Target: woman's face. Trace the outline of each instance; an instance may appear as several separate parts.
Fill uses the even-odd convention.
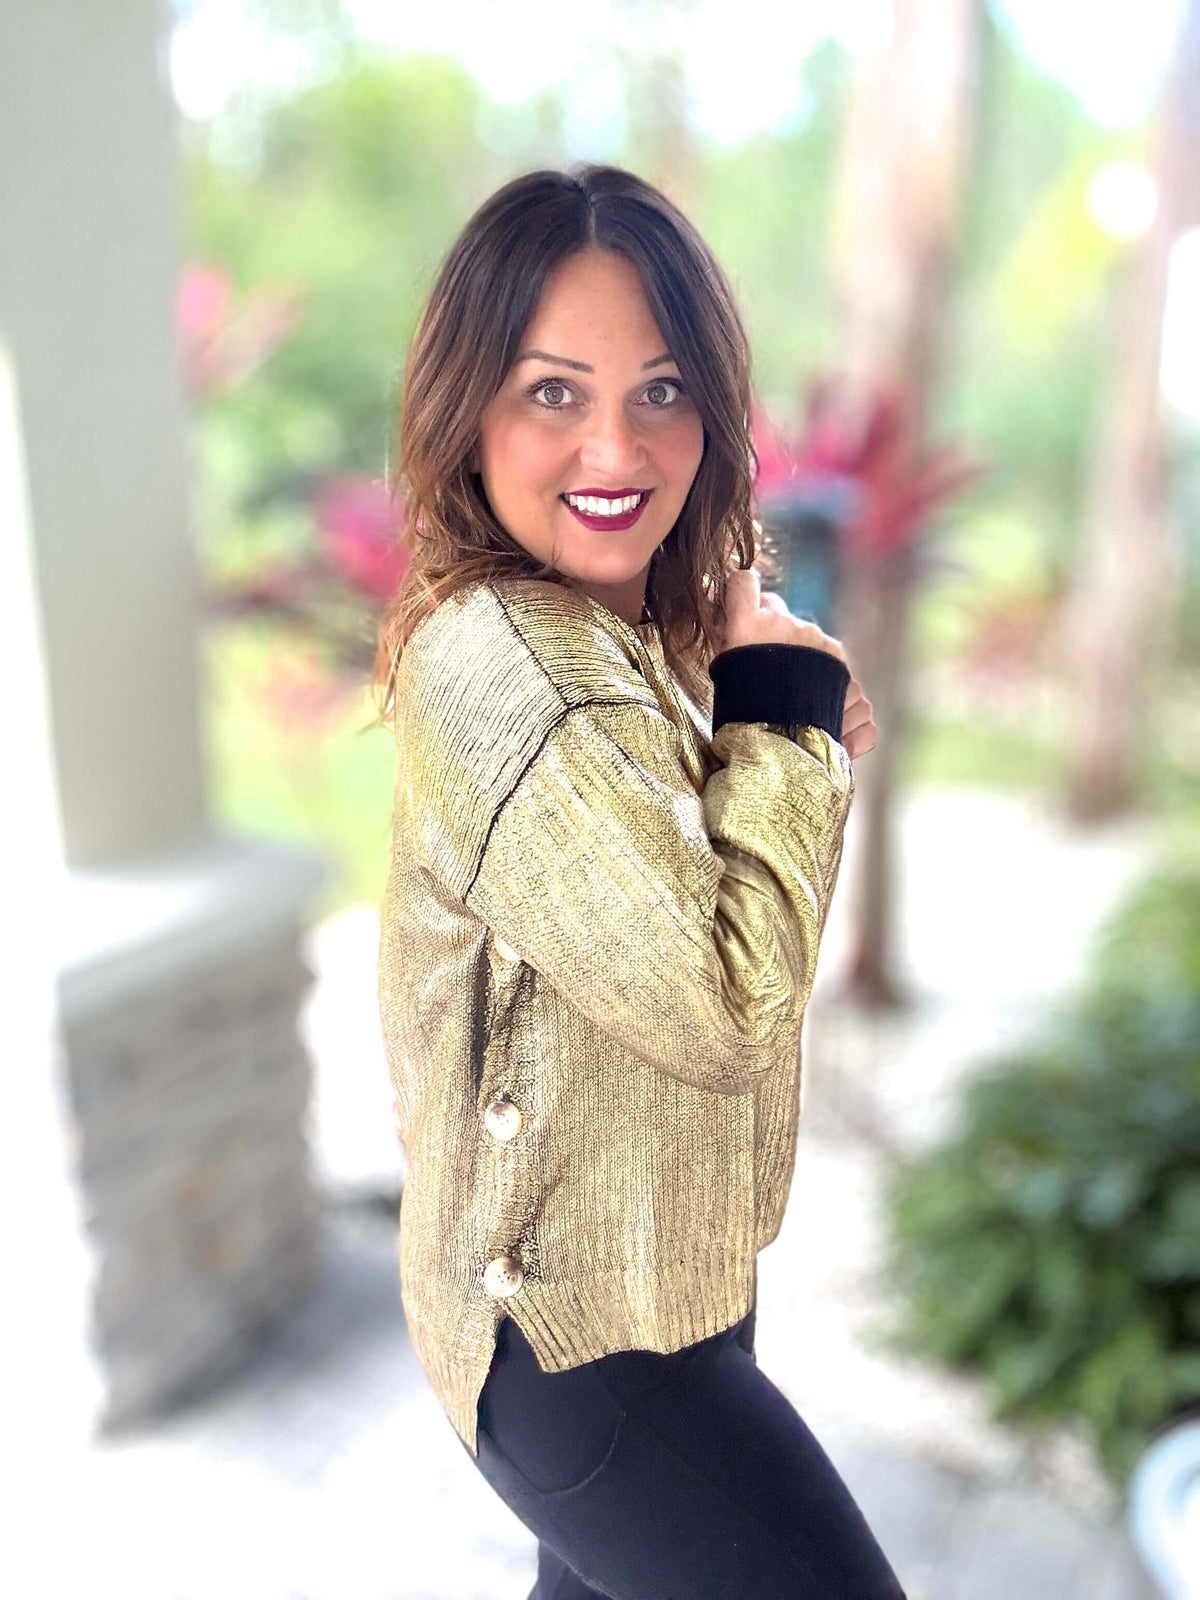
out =
[[[650,309],[635,269],[623,256],[591,247],[567,258],[552,272],[505,380],[483,415],[476,465],[494,515],[519,544],[633,623],[640,617],[650,557],[672,529],[700,464],[705,442],[701,420]],[[572,505],[574,500],[601,499],[601,506]]]

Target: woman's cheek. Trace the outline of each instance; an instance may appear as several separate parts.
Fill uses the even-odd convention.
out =
[[[508,443],[507,458],[513,476],[519,479],[521,486],[526,492],[541,493],[547,485],[556,489],[561,474],[564,452],[562,442],[537,425],[528,423],[514,427]]]
[[[660,468],[665,476],[675,480],[687,480],[688,484],[697,471],[703,455],[704,441],[703,427],[699,417],[694,415],[679,421],[663,441],[659,456]]]

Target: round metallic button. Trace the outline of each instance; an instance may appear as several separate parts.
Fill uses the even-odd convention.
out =
[[[491,1134],[500,1141],[511,1140],[521,1129],[523,1119],[520,1109],[515,1103],[506,1098],[499,1098],[488,1105],[484,1113],[485,1124]]]
[[[490,1294],[498,1298],[507,1298],[515,1294],[522,1286],[524,1279],[524,1270],[516,1256],[503,1255],[496,1258],[487,1265],[483,1274],[485,1286]]]
[[[497,953],[502,959],[513,962],[519,962],[521,958],[519,952],[510,944],[503,940],[498,935],[493,935],[493,944]]]

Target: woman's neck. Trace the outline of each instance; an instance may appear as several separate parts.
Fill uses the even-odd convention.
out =
[[[629,625],[635,627],[650,620],[645,596],[646,584],[646,573],[642,572],[627,583],[620,585],[605,585],[571,579],[574,587],[599,602]]]

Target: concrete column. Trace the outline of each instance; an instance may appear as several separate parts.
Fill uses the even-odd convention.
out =
[[[175,112],[167,72],[170,9],[165,0],[62,0],[0,9],[0,517],[5,518],[4,610],[21,618],[5,649],[22,657],[4,681],[21,703],[16,754],[25,805],[4,841],[33,889],[24,907],[31,961],[39,933],[54,1004],[50,1030],[7,1075],[38,1080],[29,1116],[54,1132],[60,1180],[86,1243],[86,1267],[57,1234],[45,1241],[63,1280],[86,1273],[87,1353],[99,1373],[97,1422],[116,1427],[228,1371],[306,1286],[315,1271],[317,1206],[305,1134],[309,1074],[295,1019],[308,977],[300,951],[305,911],[321,873],[309,856],[225,836],[213,829],[206,806],[197,676],[199,605],[189,514],[185,402],[173,330],[179,256]]]
[[[0,15],[0,158],[3,177],[4,243],[0,255],[0,309],[18,377],[36,555],[65,851],[70,865],[103,864],[195,836],[204,826],[196,684],[196,604],[185,471],[184,401],[174,347],[174,300],[178,266],[176,139],[166,66],[167,6],[150,0],[62,1],[55,5],[5,7]]]

